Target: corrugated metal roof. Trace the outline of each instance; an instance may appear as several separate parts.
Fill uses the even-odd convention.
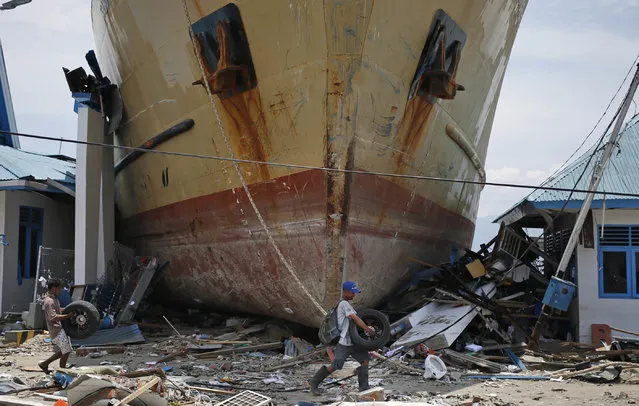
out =
[[[639,194],[639,114],[633,117],[625,126],[621,133],[616,151],[614,151],[597,190],[603,193],[595,195],[595,202],[603,200],[604,193],[616,192],[623,193]],[[596,147],[593,147],[554,176],[543,182],[540,186],[570,189],[574,188],[583,190],[588,189],[594,168],[602,155],[605,145],[601,145],[595,152],[594,158],[589,159]],[[497,218],[494,222],[498,222],[507,217],[511,217],[518,210],[524,212],[529,211],[530,206],[552,209],[560,209],[570,196],[570,202],[582,202],[585,198],[587,193],[573,193],[571,197],[569,191],[541,190],[536,190]],[[624,201],[639,200],[638,198],[627,196],[606,195],[606,201]],[[520,218],[523,213],[516,216]],[[526,206],[529,210],[523,210]]]
[[[76,165],[74,161],[68,161],[0,145],[0,180],[36,180],[45,181],[49,178],[60,182],[69,183],[75,183]]]

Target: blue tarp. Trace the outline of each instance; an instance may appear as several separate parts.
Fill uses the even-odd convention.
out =
[[[146,341],[141,332],[138,325],[134,324],[135,325],[117,327],[112,329],[99,330],[91,336],[85,339],[71,339],[73,346],[78,347],[83,346],[87,347],[94,346],[119,345],[142,343]]]

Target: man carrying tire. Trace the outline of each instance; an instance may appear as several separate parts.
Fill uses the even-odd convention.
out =
[[[47,375],[50,372],[48,368],[49,364],[60,358],[60,367],[65,368],[71,349],[71,345],[70,340],[62,327],[61,321],[73,317],[75,313],[63,314],[58,298],[62,288],[61,282],[57,279],[50,279],[47,283],[48,292],[43,302],[43,307],[47,326],[54,350],[54,354],[46,360],[39,362],[38,365]]]
[[[312,394],[317,395],[320,393],[319,388],[320,383],[329,376],[332,372],[342,369],[345,362],[348,356],[352,356],[356,361],[360,363],[357,374],[358,378],[359,390],[362,391],[369,389],[368,380],[368,373],[370,356],[367,349],[353,344],[349,332],[349,323],[352,321],[366,332],[369,336],[375,336],[375,331],[364,323],[355,311],[349,301],[353,300],[356,294],[360,292],[354,282],[350,281],[343,282],[343,293],[342,298],[337,307],[337,318],[340,334],[340,338],[335,350],[335,359],[329,367],[322,366],[308,383]]]

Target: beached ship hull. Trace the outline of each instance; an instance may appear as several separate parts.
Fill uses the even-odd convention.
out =
[[[186,11],[181,0],[93,0],[93,21],[98,59],[105,74],[120,87],[126,113],[115,138],[120,144],[136,146],[179,123],[192,119],[195,126],[155,147],[160,150],[339,169],[353,169],[377,174],[344,173],[305,168],[240,163],[241,179],[232,162],[147,153],[118,172],[116,180],[117,207],[121,215],[121,236],[142,253],[159,253],[170,262],[159,287],[167,301],[275,316],[315,326],[322,318],[311,297],[327,309],[338,299],[342,280],[357,280],[363,292],[359,303],[371,306],[387,297],[415,267],[406,257],[416,257],[434,262],[446,259],[453,245],[462,248],[471,244],[481,186],[384,176],[377,173],[430,176],[479,181],[484,179],[483,165],[502,79],[525,2],[514,0],[471,1],[415,0],[290,0],[186,1]]]

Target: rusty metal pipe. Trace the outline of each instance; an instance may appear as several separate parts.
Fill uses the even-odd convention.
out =
[[[141,149],[150,150],[169,140],[174,137],[183,133],[191,129],[195,124],[193,119],[186,119],[153,137],[140,146]],[[146,152],[139,150],[135,150],[126,156],[116,164],[114,169],[115,175],[132,163],[144,154]]]

